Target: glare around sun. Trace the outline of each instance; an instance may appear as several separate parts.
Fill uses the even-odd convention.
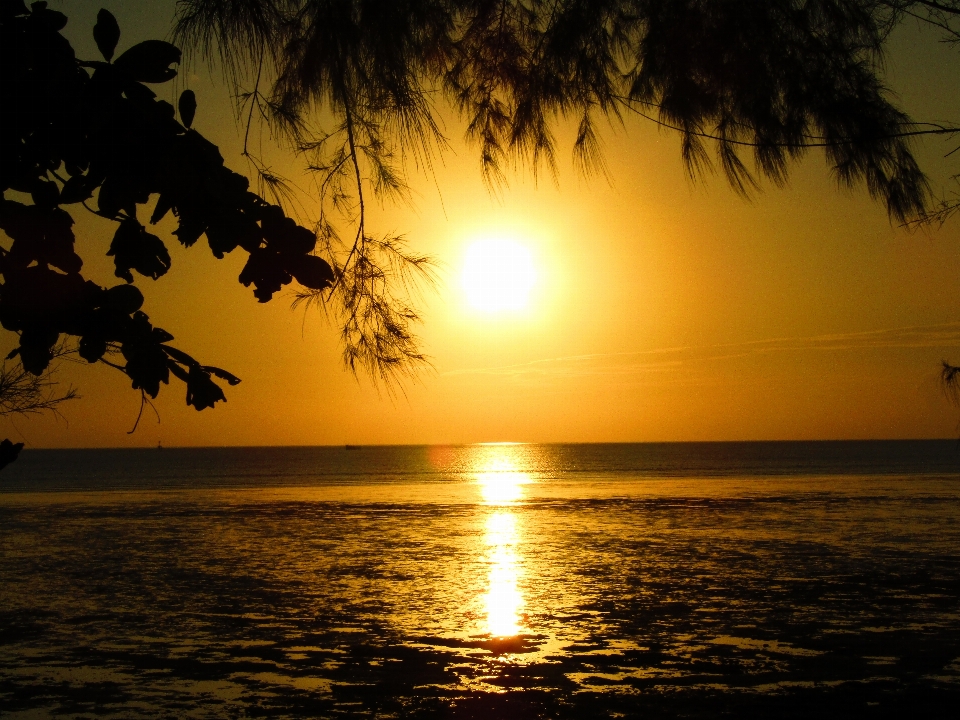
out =
[[[466,251],[462,278],[462,282],[468,304],[473,309],[489,314],[524,310],[529,305],[531,291],[536,283],[537,273],[532,253],[522,244],[507,239],[483,239],[472,243]]]

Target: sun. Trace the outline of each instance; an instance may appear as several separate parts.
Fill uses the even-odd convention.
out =
[[[529,248],[512,240],[491,238],[479,240],[471,244],[466,251],[462,279],[463,286],[469,306],[484,313],[521,312],[529,306],[531,292],[537,281],[537,273],[533,256]]]

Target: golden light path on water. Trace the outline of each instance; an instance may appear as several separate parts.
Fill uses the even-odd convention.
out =
[[[944,475],[699,476],[702,467],[733,468],[771,447],[744,447],[742,460],[726,459],[731,447],[544,446],[522,444],[363,449],[315,448],[171,450],[162,454],[64,451],[31,461],[47,463],[43,476],[59,484],[75,462],[100,484],[140,473],[144,483],[127,490],[0,492],[0,630],[0,714],[4,717],[89,716],[138,717],[184,716],[385,717],[562,718],[708,715],[719,705],[737,717],[807,717],[900,716],[863,711],[867,697],[884,703],[905,688],[901,708],[920,706],[915,717],[950,717],[960,683],[960,622],[955,611],[960,539],[960,472]],[[262,487],[264,469],[291,477],[337,478],[327,485]],[[685,477],[658,477],[679,453],[690,454]],[[169,489],[153,478],[202,483],[201,488]],[[250,487],[221,488],[227,477],[249,477]],[[785,468],[798,463],[791,444]],[[877,467],[870,447],[863,467]]]
[[[496,638],[506,638],[520,635],[524,630],[524,597],[520,587],[523,573],[522,550],[522,535],[517,515],[511,508],[523,500],[525,486],[533,482],[529,473],[518,471],[517,445],[498,444],[485,446],[477,460],[475,478],[484,504],[492,508],[486,519],[484,539],[488,572],[485,605],[488,634]]]
[[[524,600],[519,587],[520,572],[517,554],[518,538],[516,518],[510,511],[497,511],[490,515],[487,519],[485,540],[488,547],[489,569],[486,603],[487,624],[489,635],[496,637],[509,637],[518,635],[521,631],[520,616],[523,609]]]

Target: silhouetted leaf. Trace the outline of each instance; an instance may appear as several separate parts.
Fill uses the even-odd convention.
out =
[[[152,397],[157,397],[160,383],[169,383],[168,358],[161,343],[173,338],[162,329],[151,326],[149,319],[143,312],[138,311],[132,316],[128,337],[121,345],[121,351],[127,363],[125,369],[126,374],[131,378],[133,388],[143,390]]]
[[[78,176],[85,172],[90,163],[85,161],[80,164],[73,159],[66,159],[64,162],[64,166],[68,174],[72,176]]]
[[[189,371],[185,369],[176,363],[172,362],[168,364],[169,371],[176,377],[186,383],[189,378]]]
[[[144,298],[140,290],[132,285],[118,285],[107,290],[105,295],[104,304],[114,311],[121,313],[125,315],[130,315],[139,310],[142,306],[144,302]]]
[[[255,250],[260,247],[262,240],[262,233],[260,228],[253,219],[235,210],[231,209],[212,218],[206,232],[210,248],[213,253],[218,259],[231,252],[239,245],[250,251]]]
[[[178,101],[178,108],[182,124],[187,128],[191,127],[197,107],[197,103],[195,93],[191,90],[187,89],[182,92]]]
[[[159,196],[156,205],[150,219],[151,224],[155,224],[161,220],[174,206],[173,202],[169,194],[164,193]]]
[[[46,1],[39,1],[31,3],[31,13],[33,17],[31,19],[37,22],[49,31],[58,32],[66,26],[67,22],[67,17],[62,13],[48,9]]]
[[[209,372],[199,366],[195,365],[190,368],[187,384],[187,392],[186,401],[188,405],[192,405],[199,411],[209,407],[213,407],[217,401],[227,401],[221,388],[212,381]]]
[[[158,343],[165,343],[170,341],[174,339],[172,335],[163,329],[155,327],[152,331],[154,337]]]
[[[129,193],[129,186],[125,184],[120,177],[110,177],[101,184],[97,199],[98,211],[105,216],[113,218],[119,216],[121,210],[131,210],[135,204]]]
[[[164,345],[163,349],[171,358],[177,362],[187,366],[191,366],[200,364],[195,359],[183,351],[168,345]]]
[[[57,207],[26,206],[14,201],[3,201],[0,205],[0,227],[15,241],[4,261],[5,273],[16,268],[24,268],[34,262],[55,267],[67,273],[78,273],[82,267],[82,260],[74,250],[73,219],[67,212]]]
[[[169,253],[160,238],[147,232],[136,220],[128,219],[122,222],[116,232],[107,255],[114,257],[116,276],[124,279],[128,282],[133,282],[132,269],[145,276],[156,279],[166,273],[171,263]]]
[[[20,336],[20,361],[26,371],[38,376],[47,368],[52,358],[51,350],[59,338],[59,334],[54,330],[43,328],[31,328],[24,329]]]
[[[0,444],[0,469],[2,469],[17,459],[19,453],[25,445],[21,442],[17,443],[13,443],[8,439],[4,439]]]
[[[172,63],[180,63],[181,53],[177,47],[168,42],[156,40],[150,40],[139,43],[127,50],[116,59],[114,66],[122,70],[132,79],[140,82],[159,83],[167,82],[176,76],[177,71],[169,67]]]
[[[106,340],[100,337],[92,336],[82,336],[78,346],[78,355],[89,363],[97,362],[105,353],[107,348]]]
[[[189,220],[182,217],[178,229],[172,232],[185,247],[192,247],[200,237],[206,230],[206,223],[196,220]]]
[[[239,378],[228,372],[220,368],[213,366],[202,366],[202,369],[218,377],[227,381],[229,385],[234,386],[242,382]]]
[[[67,325],[83,307],[88,296],[86,283],[80,274],[64,274],[50,269],[45,265],[33,265],[13,272],[5,270],[0,305],[0,322],[7,330],[20,331],[41,328],[47,329]]]
[[[178,138],[177,141],[185,155],[200,166],[208,168],[222,167],[224,162],[218,147],[195,130],[191,129]]]
[[[60,204],[70,204],[84,201],[92,197],[93,189],[89,185],[89,180],[85,175],[77,174],[69,178],[61,190],[59,201]]]
[[[110,12],[105,9],[101,9],[98,13],[97,18],[97,22],[93,30],[93,35],[98,48],[106,61],[109,62],[112,58],[120,36],[120,29],[115,17]]]
[[[123,91],[127,98],[140,101],[145,104],[158,96],[151,89],[139,82],[134,82],[125,84]]]
[[[313,290],[321,290],[331,285],[335,279],[331,266],[326,261],[319,257],[311,255],[298,256],[285,258],[284,268],[301,284]]]
[[[131,378],[133,389],[142,389],[154,399],[159,392],[160,383],[169,383],[169,370],[166,364],[165,355],[154,348],[145,345],[131,346],[126,343],[121,347],[127,360],[125,372]]]
[[[290,218],[286,217],[282,209],[274,204],[261,209],[261,225],[264,239],[268,242],[269,249],[277,252],[302,255],[313,251],[317,242],[315,234],[300,226]]]
[[[275,229],[268,236],[267,223],[264,221],[264,237],[268,242],[269,250],[289,255],[304,255],[313,251],[316,245],[316,236],[310,231],[296,224],[292,219],[284,218],[286,222],[282,229]]]
[[[282,259],[278,254],[263,250],[255,250],[250,255],[239,277],[239,281],[245,286],[255,285],[254,296],[261,302],[268,302],[281,287],[291,281],[291,275],[284,269]]]
[[[54,182],[43,180],[36,180],[31,191],[31,195],[34,203],[38,206],[50,208],[56,206],[60,200],[60,190]]]

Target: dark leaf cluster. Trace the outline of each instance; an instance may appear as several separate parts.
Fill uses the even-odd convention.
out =
[[[0,440],[0,470],[15,460],[18,456],[24,445],[22,442],[18,443],[12,443],[9,439]]]
[[[17,415],[26,415],[44,412],[50,412],[59,415],[59,406],[65,402],[78,398],[77,390],[70,388],[63,392],[55,378],[57,366],[52,363],[41,375],[36,375],[26,370],[21,362],[8,363],[5,359],[0,367],[0,416]],[[74,350],[64,343],[60,343],[51,350],[54,359],[71,356]]]
[[[79,356],[90,363],[102,361],[127,373],[134,388],[154,398],[172,374],[187,384],[187,403],[200,410],[226,399],[215,378],[233,385],[240,380],[220,368],[205,365],[170,344],[174,336],[152,324],[141,308],[145,298],[133,283],[137,275],[157,279],[168,271],[172,262],[165,242],[138,221],[138,208],[154,201],[151,225],[171,212],[177,220],[176,239],[187,247],[204,237],[217,259],[239,248],[250,255],[239,279],[264,303],[292,279],[317,292],[333,283],[332,266],[315,254],[316,236],[287,217],[283,210],[248,190],[248,179],[226,168],[217,147],[191,128],[197,105],[191,90],[181,94],[177,110],[147,86],[173,80],[181,50],[168,42],[149,40],[115,55],[121,32],[113,15],[101,9],[93,34],[103,60],[80,61],[61,32],[68,19],[39,1],[27,8],[20,0],[3,0],[0,4],[0,97],[4,98],[0,114],[0,227],[13,243],[0,249],[0,325],[19,335],[19,346],[11,353],[29,374],[44,374],[63,335],[77,338]],[[71,212],[80,206],[118,224],[106,254],[113,258],[116,276],[127,282],[108,289],[82,277],[83,260],[76,252]]]
[[[882,45],[891,27],[915,3],[869,0],[337,0],[181,0],[178,35],[210,53],[215,47],[235,79],[267,62],[274,80],[271,109],[277,125],[301,133],[307,114],[320,107],[343,119],[355,153],[390,156],[390,138],[405,152],[423,153],[438,136],[434,105],[442,97],[463,115],[468,137],[479,145],[482,173],[493,185],[503,181],[503,166],[510,157],[554,166],[557,120],[566,116],[577,123],[574,157],[583,168],[603,167],[597,121],[636,112],[680,133],[682,158],[693,175],[718,166],[738,191],[748,192],[761,176],[784,182],[789,162],[812,147],[821,147],[841,184],[863,183],[899,221],[924,212],[929,187],[907,144],[915,126],[894,104],[881,79]],[[377,162],[371,160],[368,178],[375,185]]]

